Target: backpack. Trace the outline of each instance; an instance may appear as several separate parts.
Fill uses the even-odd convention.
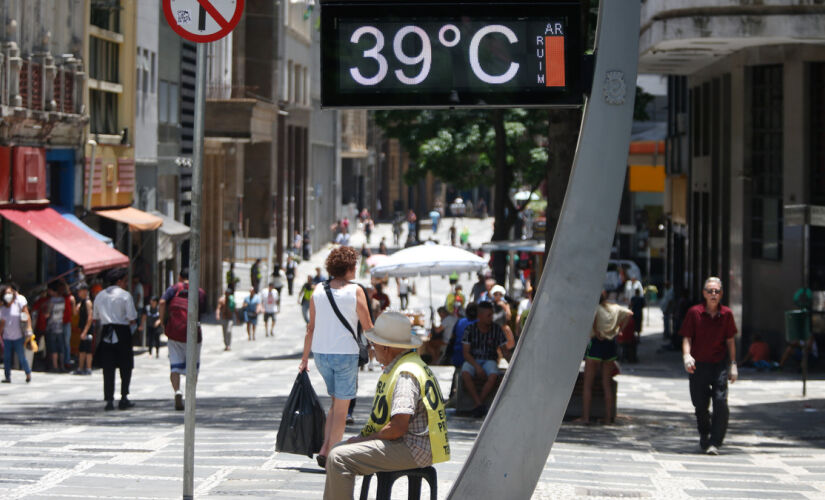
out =
[[[176,293],[168,303],[167,306],[168,311],[164,331],[167,337],[171,340],[182,342],[187,342],[188,297],[188,284],[178,284],[176,287]],[[202,341],[200,326],[198,326],[198,342]]]

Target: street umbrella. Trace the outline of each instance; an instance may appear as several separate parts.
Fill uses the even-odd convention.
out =
[[[480,272],[487,266],[484,259],[472,253],[457,247],[436,244],[429,242],[424,244],[411,247],[401,250],[393,254],[384,262],[371,269],[372,277],[404,277],[449,275],[454,272]],[[433,315],[432,298],[432,285],[430,279],[429,286],[430,314],[432,319]]]
[[[421,276],[448,275],[454,272],[477,272],[482,270],[487,266],[484,259],[472,253],[457,247],[426,243],[424,244],[410,247],[396,252],[382,263],[374,267],[371,272],[373,276],[388,277],[408,277]]]
[[[525,201],[527,200],[536,201],[540,200],[540,196],[537,193],[529,191],[523,190],[518,192],[513,196],[514,200],[519,201]]]
[[[374,267],[382,264],[387,261],[390,257],[385,254],[374,254],[367,258],[366,263],[369,268],[373,268]]]

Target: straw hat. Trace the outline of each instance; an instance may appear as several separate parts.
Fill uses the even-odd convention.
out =
[[[597,307],[594,326],[594,330],[606,339],[612,339],[620,332],[622,324],[627,316],[632,314],[632,311],[617,304],[611,303],[604,303]]]
[[[387,311],[377,318],[373,328],[364,332],[365,336],[373,343],[389,347],[402,348],[414,348],[421,345],[422,341],[419,337],[412,333],[412,324],[406,315],[396,311]]]

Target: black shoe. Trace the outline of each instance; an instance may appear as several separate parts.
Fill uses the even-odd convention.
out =
[[[472,410],[472,416],[475,418],[480,418],[484,417],[485,411],[484,405],[480,405],[478,406]]]
[[[135,406],[135,403],[134,403],[130,401],[126,398],[122,398],[119,403],[118,405],[118,409],[123,410],[131,408]]]
[[[322,455],[318,454],[320,455],[316,455],[316,461],[319,466],[320,467],[324,469],[325,469],[326,461],[327,456]]]
[[[11,383],[11,380],[9,379],[4,379],[0,382],[4,383],[8,383],[7,384]]]
[[[352,415],[353,414],[348,414],[346,418],[346,424],[354,424],[354,419]]]
[[[113,402],[113,401],[110,400],[109,402],[108,400],[104,409],[106,411],[110,411],[115,409]]]

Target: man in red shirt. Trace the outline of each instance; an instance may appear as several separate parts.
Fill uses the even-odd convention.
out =
[[[700,438],[700,448],[709,455],[717,455],[725,436],[728,422],[729,411],[727,403],[727,381],[734,383],[738,377],[735,348],[736,325],[730,308],[720,304],[722,296],[722,283],[719,278],[711,277],[706,280],[703,289],[704,303],[691,307],[688,311],[682,325],[680,333],[683,338],[683,360],[685,369],[689,374],[689,385],[691,400],[694,406]],[[713,412],[711,417],[708,407],[712,400]]]

